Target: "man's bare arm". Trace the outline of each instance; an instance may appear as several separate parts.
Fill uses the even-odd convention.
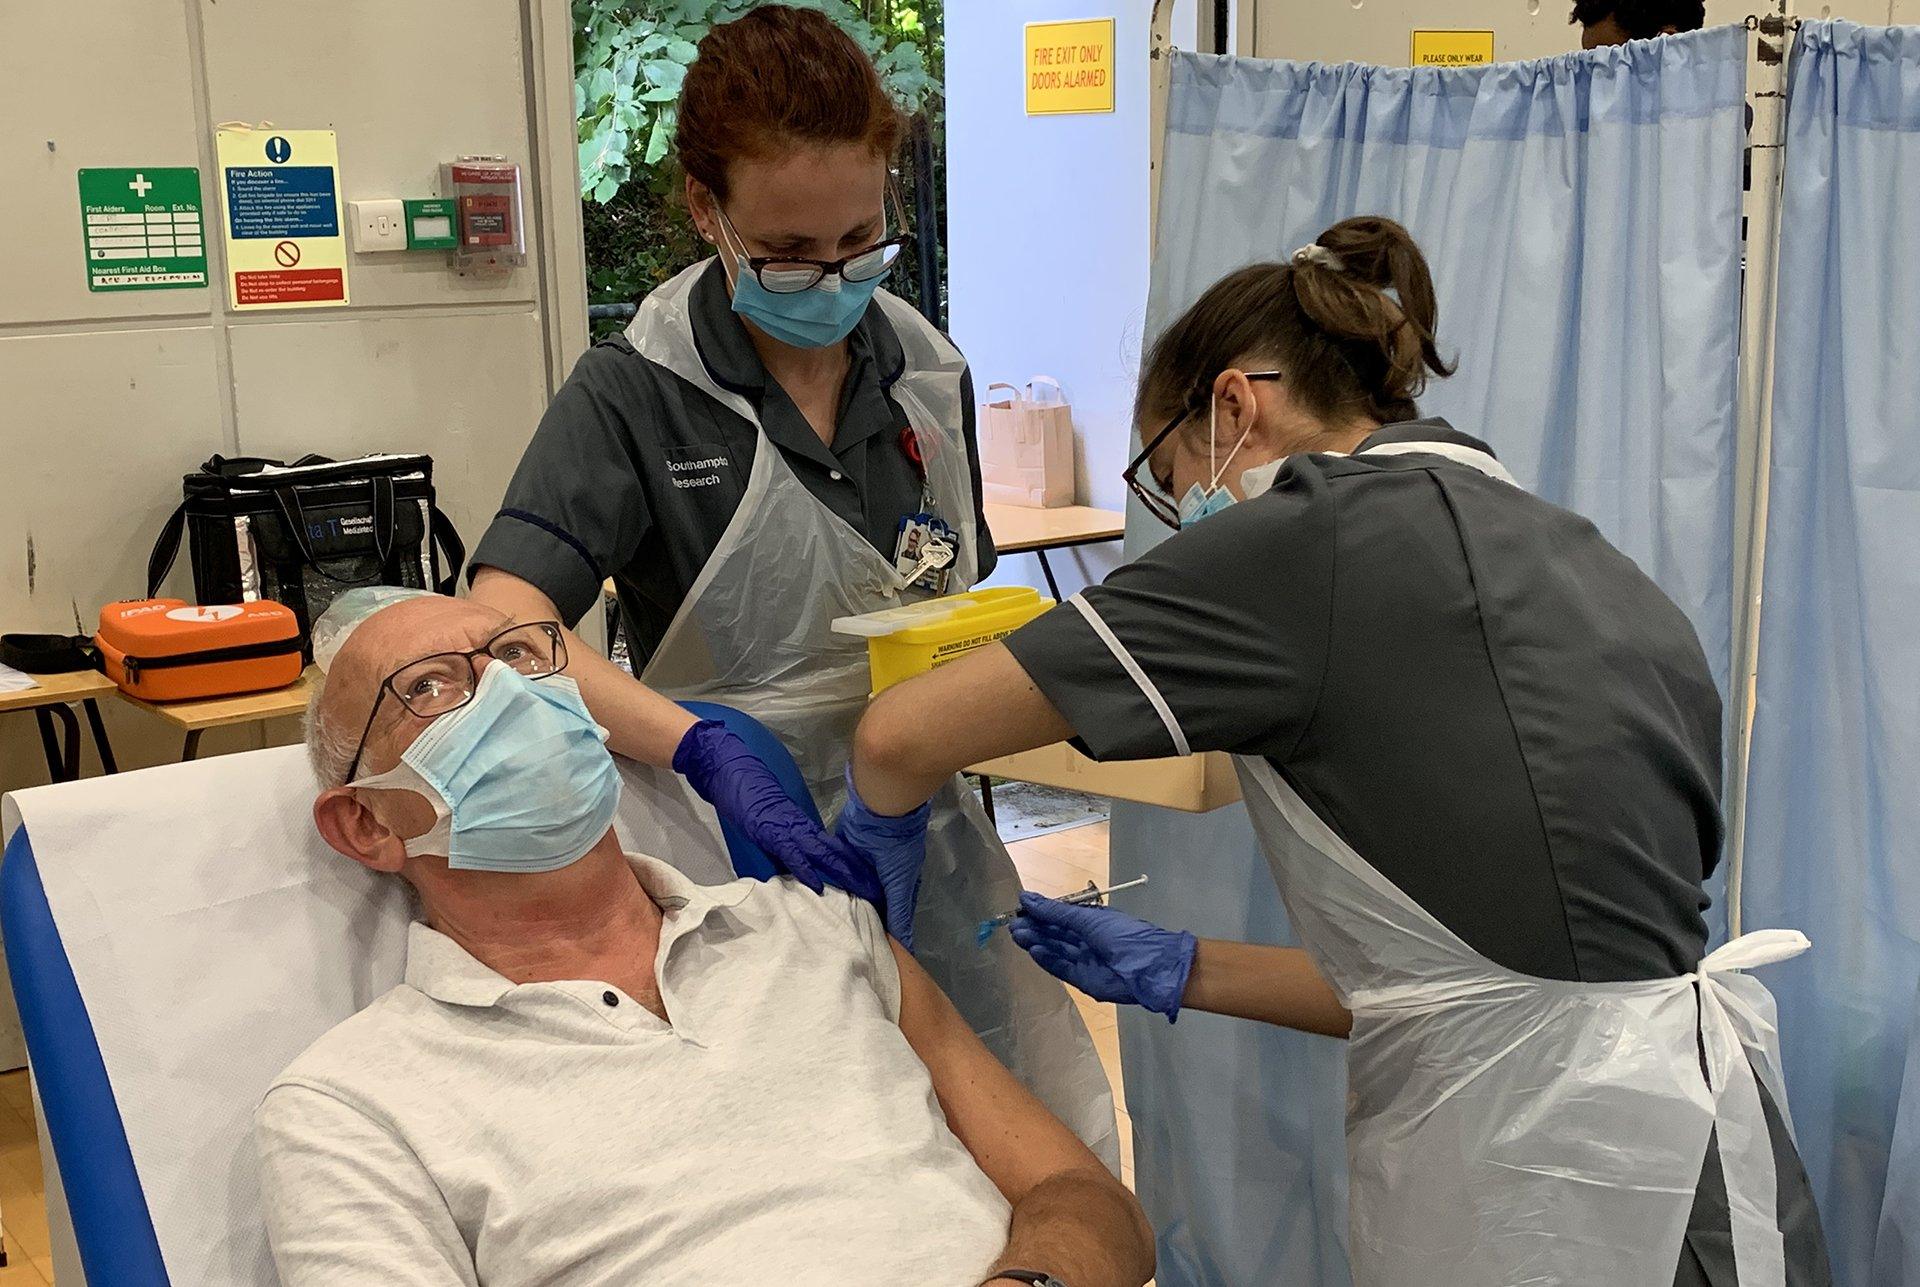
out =
[[[900,1028],[927,1068],[949,1126],[1014,1208],[1008,1242],[994,1268],[1024,1268],[1053,1274],[1074,1287],[1139,1287],[1153,1275],[1153,1234],[1138,1203],[1086,1147],[1009,1073],[977,1038],[936,985],[898,943],[891,943],[901,980]]]

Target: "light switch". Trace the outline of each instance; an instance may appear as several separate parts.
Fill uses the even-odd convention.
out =
[[[349,202],[353,231],[353,247],[356,252],[363,253],[406,250],[407,244],[403,201],[399,199],[379,199]]]

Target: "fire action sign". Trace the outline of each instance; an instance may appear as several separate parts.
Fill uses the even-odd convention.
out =
[[[348,303],[345,236],[341,217],[336,138],[332,130],[284,130],[265,126],[219,128],[216,138],[221,179],[230,302],[235,310],[340,306]]]

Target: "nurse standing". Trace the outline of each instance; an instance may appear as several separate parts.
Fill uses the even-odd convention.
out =
[[[1105,908],[1078,908],[1028,895],[1012,932],[1048,969],[1097,996],[1176,1014],[1197,1007],[1347,1038],[1350,1259],[1358,1287],[1486,1287],[1491,1284],[1816,1285],[1830,1281],[1818,1220],[1785,1117],[1771,997],[1740,970],[1804,950],[1800,934],[1766,930],[1707,953],[1703,883],[1719,857],[1720,702],[1694,631],[1675,605],[1588,522],[1519,488],[1483,441],[1419,414],[1413,400],[1439,359],[1434,291],[1423,255],[1402,227],[1382,218],[1337,223],[1285,263],[1255,264],[1221,279],[1158,339],[1145,361],[1136,408],[1145,447],[1126,479],[1176,535],[1007,639],[886,691],[858,729],[853,781],[866,807],[885,813],[909,807],[945,769],[1071,737],[1098,759],[1233,752],[1249,814],[1304,950],[1207,941]],[[1206,854],[1194,853],[1180,879],[1207,880]]]
[[[759,718],[792,751],[825,815],[840,808],[852,731],[869,693],[864,641],[832,633],[832,620],[967,587],[992,570],[996,556],[981,512],[970,372],[948,339],[879,285],[907,239],[887,177],[903,120],[859,46],[820,14],[771,4],[708,33],[683,85],[675,144],[693,222],[718,253],[650,293],[626,334],[590,349],[553,400],[475,557],[474,596],[519,619],[579,618],[598,603],[604,578],[614,578],[640,683],[601,657],[575,667],[586,699],[621,754],[681,771],[720,811],[738,819],[782,808],[741,748],[673,703],[694,698],[726,703]],[[1110,1095],[1088,1035],[1064,990],[1009,944],[978,951],[973,928],[1018,896],[1018,877],[977,803],[955,777],[938,787],[926,825],[928,854],[916,922],[912,885],[889,891],[888,921],[999,1057],[1111,1164],[1117,1156]],[[832,839],[783,814],[762,830],[763,847],[840,885],[860,883]],[[947,556],[939,567],[895,564],[904,523]]]

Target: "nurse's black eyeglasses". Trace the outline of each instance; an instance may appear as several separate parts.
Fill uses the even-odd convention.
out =
[[[812,288],[833,273],[847,282],[863,283],[885,275],[913,239],[911,232],[903,231],[850,256],[832,262],[789,256],[747,257],[744,262],[765,290],[777,294],[796,293]],[[726,214],[716,203],[716,212],[744,251],[745,242]],[[898,200],[889,184],[888,200],[900,224]]]
[[[415,716],[425,720],[439,717],[470,703],[478,686],[481,657],[498,661],[535,680],[563,672],[567,663],[564,635],[558,621],[542,621],[508,627],[477,649],[432,654],[409,663],[384,678],[358,742],[344,781],[352,783],[364,751],[364,744],[385,696],[390,692]]]
[[[1123,472],[1123,481],[1151,515],[1166,525],[1177,530],[1181,526],[1178,501],[1169,497],[1157,478],[1152,478],[1152,487],[1140,480],[1139,473],[1162,443],[1190,416],[1197,414],[1197,409],[1188,408],[1181,411],[1148,441]],[[1279,380],[1281,373],[1277,371],[1243,373],[1249,381]]]

